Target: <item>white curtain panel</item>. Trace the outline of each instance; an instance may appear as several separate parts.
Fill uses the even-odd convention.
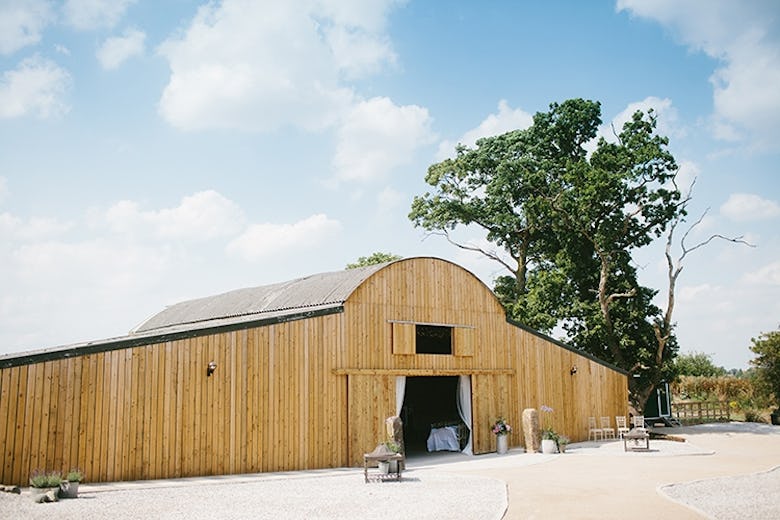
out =
[[[468,442],[462,452],[468,455],[473,455],[472,442],[472,407],[471,384],[471,377],[463,375],[459,376],[457,398],[457,406],[461,420],[465,423],[469,431],[469,435]]]
[[[400,416],[404,400],[405,392],[406,376],[396,376],[396,415]]]

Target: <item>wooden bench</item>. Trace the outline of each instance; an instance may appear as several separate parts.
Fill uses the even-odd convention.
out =
[[[385,454],[387,453],[372,453],[364,453],[364,479],[366,483],[370,481],[379,481],[395,479],[400,482],[401,478],[404,456],[399,453]],[[396,461],[396,471],[385,474],[378,471],[369,474],[369,464],[375,462],[389,462],[392,461]]]
[[[624,447],[624,451],[641,451],[639,450],[648,451],[649,449],[649,434],[644,428],[633,428],[628,432],[623,434]],[[629,441],[633,444],[629,447]],[[644,441],[644,445],[642,445],[642,441]]]

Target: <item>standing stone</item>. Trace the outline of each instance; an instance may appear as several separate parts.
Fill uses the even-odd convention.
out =
[[[399,416],[391,416],[386,419],[385,423],[387,438],[393,441],[400,447],[399,453],[405,456],[405,449],[403,435],[403,423]],[[405,469],[404,461],[400,461],[401,469]]]
[[[526,451],[528,453],[535,453],[540,451],[540,440],[541,436],[539,424],[539,419],[537,409],[529,408],[523,411],[522,416],[522,420],[525,443]]]

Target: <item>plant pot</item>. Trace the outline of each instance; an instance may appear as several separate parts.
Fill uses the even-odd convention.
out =
[[[565,453],[567,446],[567,444],[558,444],[558,449],[559,453]]]
[[[379,473],[384,474],[388,474],[389,472],[389,468],[390,464],[389,461],[379,461],[378,464]]]
[[[60,484],[60,490],[59,494],[60,498],[78,498],[79,481],[65,481]]]
[[[556,442],[551,439],[543,439],[541,442],[542,453],[547,454],[553,454],[557,453],[557,449]]]
[[[508,452],[508,435],[497,435],[497,454],[504,454]]]
[[[390,460],[389,463],[389,467],[388,472],[391,473],[397,473],[398,471],[398,465],[399,461],[397,460]]]
[[[773,425],[780,425],[780,409],[776,409],[771,415],[770,413],[771,423]]]

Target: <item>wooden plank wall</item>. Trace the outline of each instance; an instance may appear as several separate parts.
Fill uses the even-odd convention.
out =
[[[475,453],[495,451],[495,438],[488,430],[498,416],[504,416],[516,429],[510,439],[511,445],[522,445],[521,416],[523,409],[546,405],[556,410],[546,418],[551,426],[575,440],[587,438],[587,416],[592,415],[626,415],[628,400],[626,376],[506,322],[504,310],[490,290],[470,273],[452,263],[428,258],[418,258],[396,263],[380,271],[355,291],[345,306],[347,342],[344,371],[349,373],[349,378],[367,376],[381,369],[392,375],[444,375],[463,374],[472,376],[473,444]],[[472,356],[415,355],[393,348],[393,320],[469,326],[474,328],[470,338]],[[371,450],[382,437],[384,419],[395,413],[395,399],[369,393],[354,395],[350,391],[350,462],[359,465],[361,453]],[[579,368],[574,377],[568,372],[574,364]],[[387,390],[395,394],[393,386],[385,385]],[[356,414],[360,414],[360,423],[355,423]]]
[[[81,467],[89,481],[132,480],[344,466],[347,462],[346,424],[347,392],[345,380],[334,376],[331,370],[341,362],[337,343],[341,340],[343,315],[339,314],[246,330],[212,335],[3,369],[0,373],[0,483],[26,485],[31,471],[39,469],[66,471],[72,467]],[[219,365],[212,377],[206,377],[206,365],[213,360]]]
[[[63,470],[80,466],[89,481],[112,481],[362,465],[362,453],[372,450],[384,437],[384,418],[395,414],[395,378],[399,375],[471,375],[475,454],[495,451],[495,438],[488,429],[497,416],[505,416],[518,432],[510,437],[511,446],[522,444],[520,415],[525,407],[552,406],[551,425],[576,440],[587,437],[587,416],[626,414],[627,377],[506,322],[503,308],[487,287],[465,270],[447,261],[419,257],[391,264],[365,281],[345,303],[343,313],[15,367],[0,370],[0,483],[25,485],[34,469]],[[449,323],[469,332],[455,334],[457,342],[467,337],[469,348],[455,348],[455,356],[393,352],[393,322]],[[218,366],[213,376],[206,377],[206,365],[213,360]],[[570,376],[570,366],[577,364],[578,374]]]

